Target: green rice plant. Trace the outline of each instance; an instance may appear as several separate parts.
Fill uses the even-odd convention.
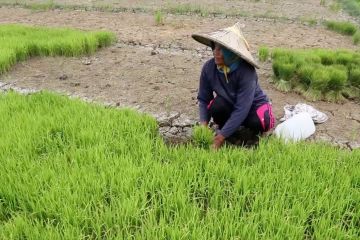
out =
[[[360,88],[352,86],[347,86],[349,87],[346,87],[342,93],[342,95],[346,98],[354,100],[359,99],[360,99]]]
[[[336,62],[337,64],[346,65],[344,66],[351,64],[353,59],[354,54],[348,51],[339,51],[338,53],[337,51],[336,58]]]
[[[336,60],[336,56],[335,52],[330,51],[323,49],[319,49],[314,52],[319,56],[321,60],[321,64],[326,65],[330,65],[335,64]]]
[[[356,46],[357,45],[360,43],[360,31],[359,30],[357,31],[356,32],[353,36],[353,42]]]
[[[360,16],[360,1],[358,0],[339,0],[339,1],[345,10],[351,15],[356,17]]]
[[[350,70],[349,77],[349,81],[353,87],[354,86],[360,88],[360,69],[358,68],[353,68]]]
[[[343,22],[345,21],[340,22],[334,21],[325,21],[324,23],[326,27],[330,30],[340,33],[340,34],[347,35],[351,36],[355,34],[357,30],[357,27],[353,24],[349,22]]]
[[[311,82],[313,71],[314,73],[315,67],[315,66],[311,64],[304,64],[306,65],[302,65],[297,71],[297,74],[300,81],[300,82],[306,86],[309,86]]]
[[[259,49],[258,53],[259,57],[259,60],[263,62],[265,62],[269,57],[270,53],[269,49],[265,46],[261,46]]]
[[[79,56],[83,54],[90,54],[95,52],[99,48],[108,46],[115,41],[115,37],[112,33],[100,31],[96,32],[83,32],[78,30],[74,30],[62,28],[53,29],[41,27],[33,27],[17,25],[0,25],[0,74],[1,74],[9,70],[11,66],[17,62],[22,61],[34,56]]]
[[[202,148],[209,148],[213,142],[214,132],[213,134],[212,130],[207,127],[200,125],[201,126],[196,126],[193,128],[193,132],[192,137],[194,145]]]
[[[327,71],[329,72],[330,76],[330,81],[329,81],[327,86],[327,90],[333,91],[336,93],[341,92],[344,88],[347,82],[348,77],[347,68],[343,66],[339,66],[333,65],[335,66],[331,66],[327,67]]]
[[[272,59],[280,59],[281,57],[282,62],[290,63],[289,62],[291,61],[290,56],[290,51],[289,51],[285,49],[279,48],[275,48],[277,49],[272,50],[271,55]]]
[[[283,63],[278,65],[278,70],[279,78],[287,81],[291,80],[295,73],[296,67],[294,64],[290,63]]]
[[[155,119],[128,109],[108,108],[45,92],[24,96],[11,92],[0,94],[0,171],[0,239],[7,239],[237,239],[357,239],[360,233],[358,225],[360,173],[360,150],[346,151],[321,143],[302,142],[285,144],[272,138],[263,139],[255,150],[227,147],[215,152],[190,145],[172,147],[165,145],[158,133]]]
[[[276,81],[275,86],[278,90],[285,92],[289,92],[292,89],[291,82],[283,79],[279,79],[281,80]]]
[[[203,7],[199,5],[195,4],[187,3],[183,3],[179,4],[171,5],[166,9],[171,13],[176,14],[198,14],[202,16],[206,16],[209,14],[207,10]]]
[[[276,87],[287,91],[292,90],[298,93],[304,94],[308,99],[315,100],[325,99],[326,100],[336,99],[337,102],[342,101],[341,92],[344,96],[352,94],[345,94],[347,88],[346,87],[351,84],[350,75],[351,70],[360,68],[360,54],[357,52],[351,52],[347,50],[343,50],[333,51],[324,49],[302,50],[295,50],[277,49],[275,53],[272,54],[273,58],[273,69]],[[280,79],[286,80],[289,82],[279,82]]]
[[[155,12],[155,21],[156,25],[164,25],[164,13],[163,15],[162,11],[159,10]]]
[[[308,52],[305,55],[305,61],[308,63],[312,63],[317,64],[321,63],[321,57],[317,54],[315,53],[317,52],[310,52],[312,51]]]
[[[328,70],[328,68],[322,67],[323,68],[318,68],[313,71],[311,78],[310,87],[315,90],[322,91],[320,92],[325,92],[329,83],[331,79],[331,76]]]
[[[335,91],[331,90],[327,92],[326,92],[324,96],[324,98],[326,101],[340,103],[344,103],[345,101],[345,99],[341,91]]]
[[[322,91],[316,89],[310,88],[309,88],[304,92],[304,96],[307,100],[312,101],[318,101],[323,99],[323,95]]]

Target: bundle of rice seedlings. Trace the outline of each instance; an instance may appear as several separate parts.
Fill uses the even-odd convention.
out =
[[[273,71],[275,76],[278,78],[279,78],[279,74],[280,62],[275,60],[274,62],[273,60],[272,67]]]
[[[269,55],[270,53],[268,48],[264,46],[261,46],[259,49],[258,53],[259,57],[259,60],[263,62],[267,60],[269,57]]]
[[[340,51],[342,52],[338,52],[336,56],[336,63],[338,64],[347,65],[351,63],[353,58],[353,54],[349,52]]]
[[[353,42],[356,46],[357,45],[360,43],[360,31],[358,30],[353,36]]]
[[[281,79],[279,80],[275,83],[275,87],[279,90],[284,92],[288,92],[290,91],[292,87],[291,88],[291,83],[290,81],[286,81],[286,80]]]
[[[342,93],[343,96],[349,99],[355,100],[353,99],[360,99],[360,88],[352,86],[349,86],[345,88],[344,89]]]
[[[284,58],[284,57],[289,58],[291,57],[289,55],[290,53],[291,52],[285,49],[278,48],[274,49],[271,53],[271,57],[274,59],[277,59],[281,57]]]
[[[278,74],[280,79],[283,79],[288,81],[293,77],[295,73],[296,67],[294,64],[290,63],[282,63],[284,64],[279,64],[278,69]]]
[[[310,85],[312,89],[320,91],[325,91],[328,85],[331,78],[329,71],[324,67],[320,68],[318,68],[314,70],[311,76],[311,81]]]
[[[357,27],[353,24],[349,22],[341,21],[343,22],[331,21],[326,21],[325,23],[326,27],[330,30],[332,30],[344,35],[348,35],[350,36],[354,35],[357,30]]]
[[[312,75],[314,71],[315,67],[313,64],[305,64],[307,65],[302,65],[297,71],[298,79],[299,77],[300,83],[301,83],[307,86],[309,86],[311,82]]]
[[[307,64],[306,57],[306,55],[300,53],[298,54],[293,54],[291,57],[291,62],[296,66],[294,67],[299,68],[304,65]]]
[[[307,100],[312,101],[317,101],[322,99],[323,97],[323,95],[321,91],[320,90],[312,89],[313,88],[309,88],[304,92],[304,96]]]
[[[344,101],[346,100],[342,94],[342,92],[340,91],[335,91],[331,90],[327,92],[326,92],[324,96],[324,98],[326,101],[340,103],[346,102]]]
[[[331,65],[335,63],[336,61],[336,56],[335,52],[326,50],[325,50],[320,49],[316,51],[317,55],[319,56],[321,60],[321,64],[326,65]]]
[[[330,79],[327,86],[327,89],[330,90],[337,92],[340,92],[345,86],[348,78],[347,69],[344,67],[338,66],[340,67],[333,66],[329,66],[328,69],[330,75]]]
[[[314,52],[310,52],[305,55],[305,60],[307,63],[320,64],[321,62],[321,57],[317,54]]]
[[[208,128],[204,126],[200,125],[201,126],[196,126],[193,128],[193,132],[192,137],[194,145],[203,148],[209,148],[210,146],[213,142],[213,137],[214,135],[212,131]]]
[[[353,68],[350,70],[349,77],[349,81],[351,85],[356,87],[360,87],[360,69],[358,68]]]

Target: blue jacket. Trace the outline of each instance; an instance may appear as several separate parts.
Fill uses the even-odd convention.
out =
[[[214,93],[221,96],[226,100],[233,105],[233,112],[220,132],[224,137],[228,137],[234,133],[242,124],[251,111],[255,111],[256,113],[257,108],[264,104],[269,102],[267,97],[258,84],[258,77],[255,68],[244,60],[241,60],[239,67],[227,75],[229,81],[227,83],[223,73],[218,70],[214,59],[212,58],[204,64],[200,78],[200,84],[197,98],[199,102],[200,121],[202,122],[210,120],[210,115],[207,106],[214,97]]]

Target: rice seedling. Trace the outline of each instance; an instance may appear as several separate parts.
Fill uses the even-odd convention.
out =
[[[310,64],[303,64],[297,71],[297,75],[301,83],[307,86],[309,86],[311,82],[313,71],[314,73],[315,68],[316,67]]]
[[[153,118],[127,109],[119,110],[91,104],[44,92],[25,96],[11,92],[0,95],[0,164],[2,168],[0,176],[0,239],[181,239],[298,239],[309,238],[330,239],[356,239],[360,234],[358,213],[360,208],[358,189],[360,185],[360,151],[344,151],[319,143],[284,143],[271,138],[260,142],[259,148],[252,150],[226,147],[216,152],[188,145],[173,147],[166,146],[158,135],[156,122]]]
[[[349,80],[352,86],[359,87],[360,89],[360,69],[358,68],[352,68],[350,71],[349,76]]]
[[[209,128],[202,126],[196,126],[193,128],[193,132],[192,136],[195,147],[196,146],[203,148],[209,148],[212,143],[214,135],[214,133]]]
[[[353,42],[356,46],[357,45],[360,43],[360,31],[358,30],[353,36]]]
[[[338,64],[345,65],[345,66],[350,64],[352,63],[352,59],[354,55],[354,54],[348,51],[339,51],[338,53],[337,51],[336,62]]]
[[[325,93],[324,98],[326,101],[339,103],[343,103],[345,100],[345,98],[342,93],[343,92],[331,90]]]
[[[291,80],[291,79],[294,75],[296,67],[294,64],[290,63],[283,63],[278,65],[278,76],[279,78],[287,81]]]
[[[351,52],[347,50],[343,50],[333,51],[324,49],[304,50],[296,50],[276,49],[271,54],[273,61],[272,67],[274,73],[276,86],[279,90],[288,91],[293,90],[296,92],[304,94],[307,98],[315,101],[323,99],[328,101],[332,99],[338,102],[344,99],[339,95],[353,96],[353,94],[346,94],[347,86],[351,85],[351,81],[356,82],[357,75],[357,71],[355,70],[353,79],[351,79],[351,70],[360,68],[360,54],[356,52]],[[279,82],[281,79],[286,81]]]
[[[327,68],[323,67],[321,68],[315,69],[312,74],[311,79],[310,86],[314,89],[320,91],[325,91],[330,81],[331,77],[330,73]]]
[[[277,89],[284,92],[288,92],[292,89],[291,82],[283,79],[279,79],[281,80],[276,81],[275,85]]]
[[[321,61],[321,64],[326,65],[330,65],[335,64],[336,60],[336,56],[335,52],[330,51],[322,49],[318,49],[317,51],[316,49],[316,54],[320,57]]]
[[[344,35],[348,35],[351,36],[355,34],[357,30],[357,27],[353,24],[349,22],[345,22],[329,21],[325,21],[324,23],[326,27],[330,30],[337,32]]]
[[[99,31],[100,32],[83,32],[78,30],[64,29],[53,29],[41,27],[33,27],[17,25],[0,25],[0,74],[1,74],[9,70],[11,66],[17,62],[22,61],[34,56],[78,56],[84,54],[90,54],[94,52],[99,48],[107,46],[114,42],[115,37],[112,33]]]
[[[339,0],[339,1],[343,7],[350,15],[355,16],[360,16],[360,1],[358,0]]]
[[[310,101],[318,101],[323,99],[323,95],[322,91],[316,89],[310,88],[309,88],[303,93],[305,98]]]
[[[164,25],[164,13],[163,15],[162,11],[159,10],[155,12],[155,21],[156,25]]]
[[[267,61],[267,60],[269,57],[269,49],[267,47],[263,46],[262,45],[259,49],[258,54],[259,56],[259,60],[263,62]]]

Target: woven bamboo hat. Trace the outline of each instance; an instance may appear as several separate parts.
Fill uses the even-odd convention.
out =
[[[217,43],[232,51],[250,64],[259,69],[259,65],[256,62],[251,53],[249,49],[249,45],[243,35],[241,30],[242,24],[238,22],[234,25],[230,27],[221,29],[213,32],[208,33],[204,33],[192,34],[192,38],[197,41],[210,47],[211,47],[212,43],[213,42]]]

